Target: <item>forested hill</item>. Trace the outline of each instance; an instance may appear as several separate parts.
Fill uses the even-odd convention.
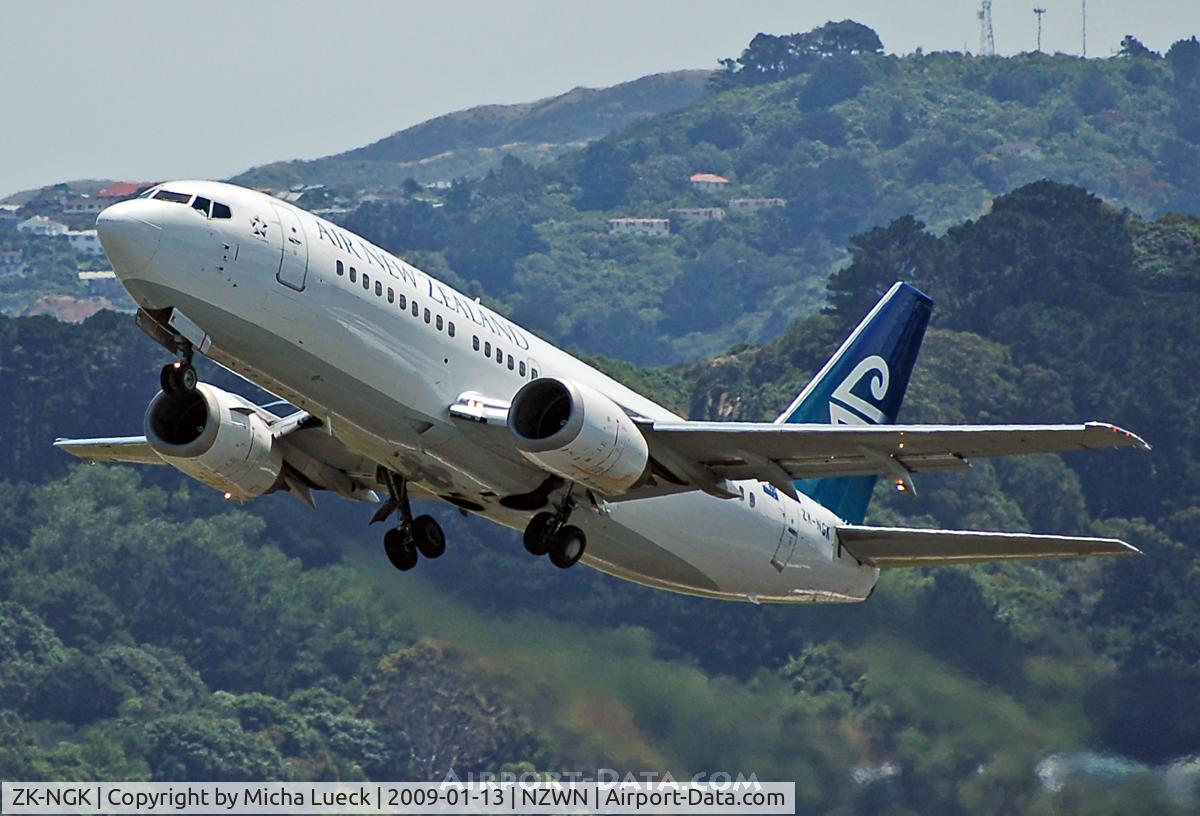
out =
[[[1039,53],[989,59],[954,53],[884,55],[873,33],[823,29],[786,38],[760,37],[716,79],[717,91],[678,111],[651,117],[537,169],[512,158],[489,177],[460,185],[436,202],[416,200],[363,206],[345,219],[350,227],[486,296],[499,299],[515,319],[562,343],[610,353],[641,364],[679,361],[723,351],[739,342],[772,340],[793,319],[821,308],[828,273],[845,260],[846,237],[910,213],[937,231],[988,211],[995,197],[1041,178],[1080,185],[1116,206],[1151,218],[1169,211],[1200,213],[1200,42],[1183,39],[1161,56],[1127,39],[1120,55],[1102,60]],[[607,235],[607,219],[617,216],[671,217],[670,236]],[[748,213],[730,208],[730,198],[785,198],[788,206]],[[730,182],[718,190],[695,190],[688,180],[697,172],[720,174]],[[725,220],[690,221],[672,208],[725,209]],[[980,275],[991,271],[993,260],[980,257]]]
[[[255,167],[231,180],[249,186],[287,187],[294,184],[321,183],[374,190],[398,189],[406,177],[425,182],[480,176],[498,164],[505,153],[533,162],[545,161],[640,119],[686,106],[704,94],[709,71],[683,70],[649,76],[605,88],[576,88],[559,95],[527,103],[507,105],[486,105],[444,115],[418,124],[366,146],[317,160],[281,162]]]

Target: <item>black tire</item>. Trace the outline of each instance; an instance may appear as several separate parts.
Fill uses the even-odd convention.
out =
[[[581,529],[572,525],[565,525],[554,538],[549,550],[549,558],[556,567],[563,569],[571,567],[580,560],[586,548],[586,536]]]
[[[193,391],[196,387],[198,383],[198,376],[196,371],[190,363],[186,363],[175,369],[175,382],[179,393],[187,393]]]
[[[527,526],[523,536],[524,547],[529,553],[535,556],[543,556],[549,551],[551,544],[551,537],[548,533],[550,525],[553,520],[553,514],[544,511],[534,516]]]
[[[160,387],[163,392],[168,394],[172,394],[176,392],[173,374],[174,368],[173,364],[168,364],[161,369],[160,376]]]
[[[416,548],[422,556],[431,559],[436,559],[444,553],[446,548],[446,541],[444,533],[438,522],[431,515],[423,515],[415,518],[412,524],[412,538]]]
[[[384,546],[385,552],[390,562],[397,570],[404,571],[411,570],[418,562],[418,552],[408,531],[398,528],[393,528],[384,535]]]

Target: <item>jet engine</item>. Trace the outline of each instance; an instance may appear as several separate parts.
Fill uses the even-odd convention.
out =
[[[612,400],[587,386],[565,379],[545,377],[530,381],[518,391],[511,404],[507,423],[519,449],[524,456],[547,471],[595,490],[604,495],[621,495],[637,484],[648,470],[649,452],[646,439],[627,414]]]
[[[273,445],[273,437],[266,421],[252,404],[240,397],[205,383],[198,383],[193,391],[171,394],[161,392],[149,403],[144,422],[146,439],[149,445],[172,466],[241,502],[277,490],[282,482],[283,456],[279,447]]]

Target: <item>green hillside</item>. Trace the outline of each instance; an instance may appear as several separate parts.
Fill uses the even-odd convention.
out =
[[[738,343],[769,341],[793,320],[822,307],[824,281],[846,258],[847,236],[910,213],[936,231],[989,210],[995,197],[1043,177],[1084,187],[1116,206],[1151,218],[1169,211],[1200,212],[1200,107],[1200,42],[1178,42],[1164,58],[1127,44],[1124,55],[1098,61],[1037,53],[994,59],[942,53],[899,56],[831,50],[761,77],[740,73],[719,76],[718,85],[729,86],[681,110],[645,120],[537,169],[511,158],[487,178],[461,185],[436,204],[420,200],[361,207],[345,219],[348,226],[500,303],[515,319],[557,342],[607,353],[642,364],[674,362],[723,351]],[[669,237],[609,236],[606,221],[613,216],[668,217],[670,208],[724,207],[735,197],[783,197],[788,206],[699,224],[673,219]],[[719,173],[731,181],[721,192],[694,191],[688,179],[695,172]],[[761,36],[741,59],[754,66]],[[991,258],[980,258],[979,274],[991,272]]]
[[[653,75],[602,89],[580,88],[531,103],[481,106],[433,118],[363,147],[311,161],[284,161],[253,168],[231,180],[242,185],[284,188],[297,184],[319,183],[352,189],[399,191],[406,178],[429,182],[481,176],[497,165],[506,153],[532,163],[544,162],[638,120],[686,106],[704,94],[709,71],[687,70]]]

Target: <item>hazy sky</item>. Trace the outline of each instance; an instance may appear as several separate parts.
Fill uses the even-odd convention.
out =
[[[719,57],[736,56],[755,33],[805,31],[830,19],[852,18],[876,28],[889,52],[978,48],[977,0],[685,0],[646,0],[482,2],[368,2],[312,0],[238,2],[203,0],[76,2],[0,0],[0,111],[0,194],[62,180],[91,177],[142,179],[227,176],[250,166],[278,159],[311,158],[356,147],[433,116],[482,103],[527,101],[583,86],[604,86],[675,68],[714,68]],[[1158,51],[1200,30],[1200,0],[1092,0],[1088,4],[1088,54],[1109,55],[1127,32]],[[1031,0],[994,0],[993,14],[998,51],[1008,53],[1033,49],[1036,29]],[[1080,52],[1080,0],[1037,0],[1045,8],[1043,49]]]

